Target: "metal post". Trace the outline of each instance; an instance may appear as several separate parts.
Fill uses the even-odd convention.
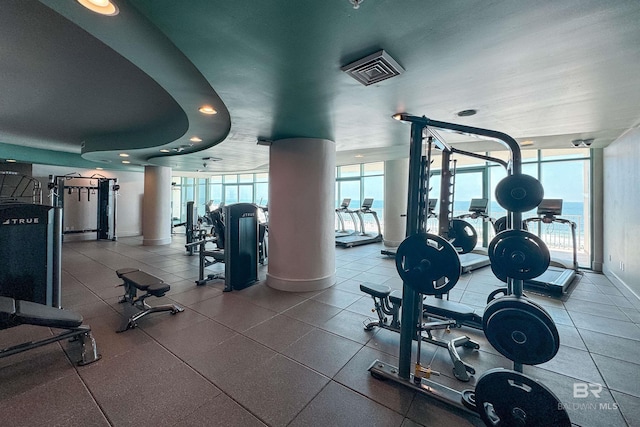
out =
[[[406,236],[410,236],[419,233],[419,192],[420,186],[423,125],[418,123],[411,123],[411,130],[409,172],[408,192],[407,215]],[[419,301],[417,293],[410,288],[405,284],[403,284],[403,299],[402,306],[400,340],[398,374],[401,378],[409,380],[411,372],[411,355],[412,343],[415,332],[415,327],[417,320],[418,303]]]

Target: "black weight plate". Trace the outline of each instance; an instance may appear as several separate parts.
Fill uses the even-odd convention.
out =
[[[546,271],[550,262],[550,256],[549,251],[545,243],[537,236],[529,232],[522,230],[507,230],[497,234],[490,243],[488,249],[488,253],[491,263],[491,269],[498,279],[504,282],[509,278],[524,280],[532,279],[540,275]]]
[[[464,406],[473,411],[477,411],[475,399],[475,394],[474,390],[472,390],[466,389],[461,392],[462,397],[461,398],[461,402]]]
[[[526,212],[538,206],[543,199],[544,195],[544,190],[542,184],[535,178],[528,175],[520,174],[518,175],[510,175],[501,180],[497,185],[495,191],[496,200],[500,206],[508,211],[515,212]]]
[[[542,307],[530,300],[513,296],[507,296],[495,300],[486,306],[483,316],[483,329],[488,340],[494,348],[506,357],[515,362],[530,365],[545,363],[553,358],[559,350],[560,340],[557,328],[551,317]]]
[[[476,247],[478,236],[474,227],[468,222],[461,219],[452,219],[450,222],[450,226],[448,230],[448,238],[451,244],[455,247],[459,254],[465,254],[471,252]]]
[[[571,421],[562,403],[551,390],[541,383],[523,374],[514,371],[497,368],[485,372],[478,379],[475,389],[475,395],[476,409],[487,426],[540,426],[571,427]]]
[[[407,237],[398,247],[396,253],[396,268],[404,283],[416,292],[426,295],[439,295],[447,292],[455,286],[461,274],[461,264],[455,249],[448,241],[437,235],[425,233]]]
[[[502,288],[498,288],[493,291],[488,295],[486,303],[488,304],[492,302],[494,300],[508,295],[508,289],[505,287],[500,287]],[[522,294],[522,297],[528,297],[524,294]]]

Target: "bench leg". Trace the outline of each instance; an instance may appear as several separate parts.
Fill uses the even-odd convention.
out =
[[[80,342],[81,346],[81,359],[78,363],[78,365],[83,366],[94,362],[100,359],[101,355],[98,353],[96,343],[94,338],[89,327],[85,332],[77,337]]]
[[[176,314],[184,311],[184,308],[174,304],[168,304],[159,306],[151,307],[142,301],[142,302],[146,308],[144,310],[137,313],[124,320],[121,326],[116,332],[120,333],[126,331],[126,330],[135,328],[139,319],[149,314],[157,312],[164,312],[168,311],[172,314]],[[135,306],[139,308],[138,304]]]

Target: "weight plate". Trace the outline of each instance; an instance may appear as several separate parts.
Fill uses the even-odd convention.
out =
[[[475,394],[474,390],[472,390],[466,389],[461,392],[462,397],[461,398],[461,402],[464,406],[473,411],[477,410],[475,398]]]
[[[495,191],[496,200],[501,207],[511,212],[525,212],[533,209],[538,206],[543,199],[544,195],[544,190],[542,184],[535,178],[528,175],[520,174],[518,175],[510,175],[501,180],[497,185]]]
[[[416,292],[426,295],[437,295],[446,293],[456,285],[461,273],[461,267],[460,260],[455,249],[448,241],[437,235],[426,233],[408,236],[398,247],[395,260],[397,270],[404,283]]]
[[[458,252],[460,254],[465,254],[471,252],[476,247],[478,236],[474,227],[468,222],[461,219],[451,219],[448,231],[448,238],[450,242]]]
[[[540,426],[571,427],[571,421],[561,401],[556,397],[554,393],[543,384],[523,374],[514,371],[497,368],[485,372],[478,379],[475,389],[475,395],[476,409],[487,426]]]
[[[496,277],[502,281],[507,283],[507,278],[526,280],[532,279],[540,275],[546,271],[550,262],[550,255],[545,243],[537,236],[529,232],[522,230],[507,230],[497,234],[490,243],[488,249],[488,253],[491,263],[491,268]]]
[[[502,288],[498,288],[493,291],[488,295],[486,303],[488,304],[492,302],[494,300],[508,295],[508,289],[505,287],[500,287]],[[522,297],[526,297],[526,295],[522,293]]]
[[[545,363],[553,358],[559,350],[560,340],[557,328],[551,317],[542,307],[530,300],[513,296],[507,296],[495,300],[488,304],[483,315],[483,330],[487,339],[496,350],[506,357],[515,362],[530,365]]]

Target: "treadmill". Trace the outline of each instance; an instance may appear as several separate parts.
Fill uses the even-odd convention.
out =
[[[371,209],[374,198],[366,198],[363,203],[360,209],[353,211],[357,216],[360,222],[360,232],[344,236],[336,237],[336,245],[347,248],[355,246],[379,242],[383,240],[380,223],[376,212]],[[365,228],[364,217],[367,214],[372,215],[377,226],[377,234],[367,233]]]
[[[530,280],[525,281],[524,287],[534,290],[542,290],[552,294],[560,295],[565,293],[573,281],[578,271],[576,231],[577,226],[575,222],[557,217],[562,214],[563,199],[544,199],[537,208],[537,217],[527,218],[524,223],[535,222],[547,224],[557,223],[566,225],[570,227],[573,247],[573,254],[572,265],[562,261],[552,259],[549,267],[544,273]]]
[[[437,203],[437,199],[433,198],[434,199],[430,198],[429,200],[428,198],[428,213],[427,218],[437,218],[437,213],[436,215],[435,210]],[[396,249],[394,248],[390,248],[386,249],[382,249],[380,254],[389,256],[394,257],[396,256]],[[403,215],[401,216],[405,216],[407,215]]]
[[[490,260],[486,248],[477,248],[466,254],[459,254],[462,270],[462,274],[467,273],[490,265]],[[484,221],[493,222],[487,213],[488,199],[484,198],[472,199],[470,203],[469,213],[464,214],[457,217],[459,219],[471,218],[472,219],[482,218]]]
[[[358,233],[357,226],[357,222],[353,211],[349,209],[349,205],[351,201],[351,198],[344,198],[339,208],[335,209],[336,215],[338,219],[339,223],[339,229],[335,231],[335,237],[342,237],[352,235]],[[345,213],[350,215],[354,228],[354,230],[346,230],[345,226],[345,222],[343,216]]]

